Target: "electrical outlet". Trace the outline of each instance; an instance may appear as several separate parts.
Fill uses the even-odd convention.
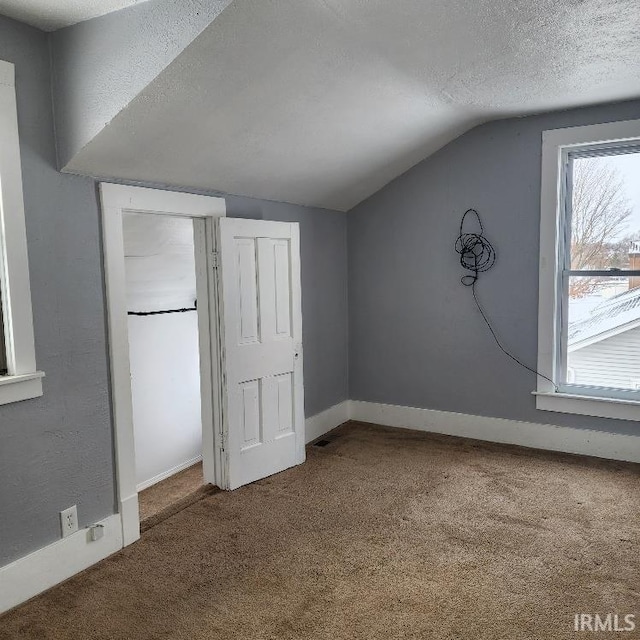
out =
[[[68,536],[78,531],[78,523],[77,506],[73,505],[72,507],[60,512],[61,529],[63,538]]]

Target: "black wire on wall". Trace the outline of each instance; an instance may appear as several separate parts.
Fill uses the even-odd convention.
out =
[[[460,257],[460,263],[463,268],[472,273],[461,276],[461,283],[472,290],[473,298],[478,309],[494,340],[501,351],[520,366],[550,382],[557,391],[555,382],[535,369],[525,364],[504,347],[492,326],[478,299],[476,287],[480,274],[489,271],[494,265],[497,257],[495,249],[484,235],[484,228],[479,213],[474,209],[469,209],[463,214],[460,224],[459,234],[455,244],[455,249]],[[473,232],[465,232],[465,223],[468,215],[475,216],[479,229],[479,233]]]

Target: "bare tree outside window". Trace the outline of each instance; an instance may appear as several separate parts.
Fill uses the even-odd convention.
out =
[[[617,153],[588,157],[577,157],[570,163],[572,191],[570,204],[571,251],[566,333],[566,384],[636,391],[640,389],[640,276],[632,274],[640,271],[640,150],[626,148]]]
[[[627,228],[632,208],[626,196],[624,179],[616,169],[608,165],[599,158],[582,158],[574,162],[572,187],[571,252],[571,269],[576,270],[584,269],[593,270],[600,270],[629,268],[629,246],[638,234],[619,237]],[[569,294],[571,298],[578,298],[591,294],[597,289],[600,279],[595,277],[583,277],[571,282]]]

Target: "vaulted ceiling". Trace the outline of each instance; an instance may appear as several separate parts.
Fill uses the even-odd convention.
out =
[[[477,124],[493,119],[640,97],[640,10],[637,0],[394,0],[234,0],[193,35],[142,89],[131,95],[63,158],[64,170],[104,178],[118,178],[211,190],[342,210],[348,210],[428,155]],[[114,80],[103,61],[105,79],[96,78],[106,96]],[[134,71],[140,65],[139,57],[131,61]],[[164,0],[150,0],[150,7]]]
[[[148,0],[0,0],[0,14],[10,17],[47,31],[52,31],[122,9],[126,7],[142,3]]]

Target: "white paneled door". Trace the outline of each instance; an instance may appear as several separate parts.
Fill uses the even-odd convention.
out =
[[[225,463],[226,488],[233,489],[304,462],[305,456],[301,296],[298,224],[257,220],[222,218],[218,222],[219,281],[221,306],[223,354],[222,365],[224,375],[222,459]]]

